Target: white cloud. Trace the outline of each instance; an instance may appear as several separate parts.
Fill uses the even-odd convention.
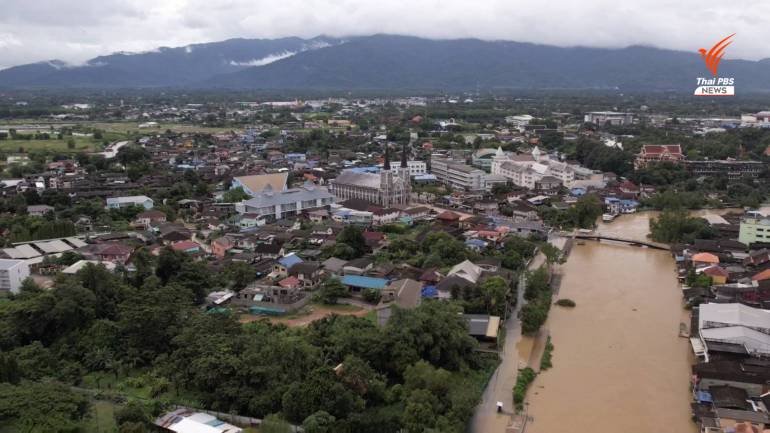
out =
[[[283,59],[290,57],[296,54],[296,52],[290,51],[282,51],[284,52],[269,55],[259,59],[254,59],[249,61],[243,62],[230,61],[230,64],[236,66],[263,66],[274,62]]]
[[[88,58],[117,51],[146,51],[161,46],[184,46],[236,37],[267,38],[291,36],[310,37],[322,34],[341,37],[381,33],[402,34],[436,38],[458,38],[473,37],[491,40],[499,39],[569,46],[620,47],[639,44],[696,52],[698,48],[711,45],[727,34],[737,33],[725,57],[756,59],[770,57],[770,27],[764,17],[770,16],[770,2],[738,0],[730,2],[704,2],[700,0],[649,0],[645,2],[619,2],[615,0],[556,0],[536,2],[496,0],[265,0],[79,0],[73,3],[57,0],[8,0],[0,17],[0,59],[6,65],[58,58],[73,63],[81,63]]]

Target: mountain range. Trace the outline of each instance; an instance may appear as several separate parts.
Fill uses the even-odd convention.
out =
[[[57,60],[17,66],[0,71],[0,88],[127,88],[172,87],[207,89],[381,90],[570,89],[614,89],[630,91],[693,91],[698,77],[710,77],[700,54],[640,46],[612,49],[580,47],[561,47],[506,41],[486,41],[475,39],[434,40],[408,36],[373,35],[341,39],[322,36],[310,39],[292,37],[277,39],[236,39],[135,53],[117,53],[94,58],[81,65],[73,66]],[[719,67],[719,76],[734,77],[737,92],[770,91],[770,58],[758,61],[723,60]]]

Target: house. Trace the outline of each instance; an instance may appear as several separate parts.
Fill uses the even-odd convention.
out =
[[[463,278],[472,283],[475,284],[477,283],[483,271],[482,268],[476,265],[469,260],[465,260],[451,268],[447,275],[450,276],[457,276]]]
[[[437,295],[438,299],[451,299],[463,289],[474,285],[474,283],[463,277],[456,275],[452,275],[443,279],[436,285]]]
[[[46,205],[29,205],[26,210],[28,215],[33,216],[37,216],[42,217],[49,213],[54,211],[54,207]]]
[[[278,259],[273,268],[273,273],[280,277],[284,277],[288,276],[288,271],[291,267],[295,265],[304,262],[299,256],[294,253],[290,253]]]
[[[154,208],[154,201],[150,198],[143,195],[135,196],[111,197],[106,199],[106,207],[109,209],[117,209],[132,206],[141,206],[148,210]]]
[[[198,243],[191,241],[179,241],[171,244],[171,248],[176,251],[184,252],[189,254],[193,254],[201,252],[201,247]]]
[[[136,218],[134,221],[134,225],[144,227],[145,229],[150,227],[152,225],[166,222],[166,214],[158,210],[152,209],[151,210],[147,210],[137,214]]]
[[[404,279],[394,280],[381,290],[383,302],[394,302],[401,308],[415,308],[420,304],[421,298],[422,283],[405,277]]]
[[[464,314],[463,317],[467,323],[469,335],[483,341],[496,341],[497,339],[500,326],[500,317],[480,314]]]
[[[443,225],[456,227],[459,226],[460,215],[454,212],[446,210],[437,215],[435,218]]]
[[[385,240],[385,234],[381,232],[365,231],[362,234],[366,243],[369,248],[376,249],[380,247]]]
[[[290,277],[285,278],[278,282],[278,285],[283,288],[288,289],[296,289],[302,286],[302,281],[300,281],[297,277],[293,276],[288,276]]]
[[[711,277],[712,284],[726,284],[729,277],[728,271],[718,265],[711,265],[701,270],[702,273]]]
[[[85,246],[84,256],[87,258],[93,258],[99,261],[115,262],[116,263],[125,264],[128,260],[134,249],[134,248],[118,242],[109,242],[105,243]]]
[[[321,264],[317,262],[301,262],[290,267],[287,274],[291,277],[296,277],[300,282],[302,287],[306,289],[310,289],[317,286],[320,283],[322,274],[321,269]]]
[[[323,270],[328,274],[332,276],[338,276],[342,274],[344,266],[346,265],[347,261],[335,257],[331,257],[323,262],[322,263]]]
[[[260,258],[278,258],[281,254],[282,248],[282,244],[274,241],[267,243],[261,243],[257,244],[254,248],[254,253]]]
[[[349,287],[352,292],[357,293],[363,290],[369,289],[380,290],[384,289],[388,284],[388,280],[383,278],[379,278],[356,275],[346,275],[341,278],[341,283]]]
[[[349,261],[345,264],[342,271],[344,275],[362,275],[373,267],[373,263],[372,259],[365,257],[362,257]]]
[[[11,293],[15,294],[19,293],[23,281],[30,275],[29,266],[25,260],[0,259],[0,293]]]
[[[222,236],[222,237],[215,239],[211,242],[211,253],[220,259],[225,257],[228,251],[235,247],[235,241],[231,238],[227,236]]]
[[[703,252],[695,254],[691,257],[691,261],[696,268],[704,266],[709,266],[717,264],[720,262],[719,257],[713,254]]]

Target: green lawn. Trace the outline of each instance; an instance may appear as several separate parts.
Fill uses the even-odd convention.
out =
[[[111,402],[102,400],[95,400],[92,403],[88,417],[83,422],[83,431],[91,433],[112,433],[117,431],[117,425],[115,424],[114,413],[117,409],[117,405]]]
[[[73,137],[75,141],[75,148],[70,150],[67,144],[69,137],[65,137],[64,139],[60,140],[54,138],[47,140],[13,140],[9,139],[5,140],[0,140],[0,151],[15,153],[26,153],[32,151],[38,151],[45,150],[64,153],[91,152],[101,149],[101,144],[103,140],[98,140],[88,137]]]

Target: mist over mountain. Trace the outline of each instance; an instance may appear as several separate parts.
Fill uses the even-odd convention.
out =
[[[362,89],[398,90],[548,89],[614,89],[632,91],[692,91],[696,86],[696,77],[710,77],[699,54],[638,46],[616,49],[577,47],[567,48],[506,41],[484,41],[475,39],[435,40],[406,36],[375,35],[343,39],[326,38],[237,39],[172,48],[163,48],[143,53],[119,53],[97,57],[80,66],[70,66],[58,61],[44,62],[19,66],[0,71],[0,88],[104,88],[183,87],[211,89],[331,90]],[[720,76],[735,77],[737,92],[770,91],[770,60],[722,60],[719,71]]]

